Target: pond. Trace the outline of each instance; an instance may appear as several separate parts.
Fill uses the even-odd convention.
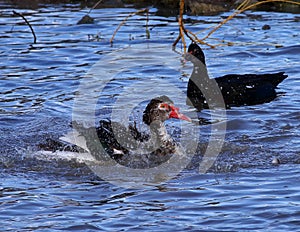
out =
[[[231,73],[261,73],[284,72],[290,76],[279,85],[277,98],[272,102],[259,105],[236,107],[226,110],[226,119],[208,124],[193,125],[193,129],[200,131],[200,138],[196,137],[198,148],[192,162],[170,180],[141,188],[126,188],[112,183],[98,176],[84,163],[80,163],[75,160],[55,159],[51,156],[35,157],[39,149],[38,145],[49,139],[57,140],[71,130],[70,124],[73,119],[78,117],[77,113],[91,108],[77,104],[86,83],[92,84],[91,93],[96,92],[98,98],[92,107],[96,120],[109,117],[114,113],[116,120],[122,120],[124,109],[137,109],[135,117],[138,121],[146,100],[151,100],[153,93],[159,95],[166,94],[187,114],[194,119],[198,117],[210,121],[213,113],[207,109],[197,113],[185,105],[186,88],[193,66],[182,58],[183,48],[180,42],[174,52],[171,47],[178,34],[178,24],[175,17],[157,16],[155,8],[150,8],[148,26],[150,38],[146,35],[146,15],[140,14],[130,17],[117,33],[112,46],[109,41],[117,27],[128,14],[139,10],[134,8],[94,9],[89,15],[94,18],[94,24],[76,24],[90,9],[82,9],[77,4],[42,5],[36,10],[18,9],[1,1],[0,26],[0,74],[0,128],[1,222],[3,231],[59,231],[64,230],[109,231],[131,230],[144,231],[187,231],[237,231],[254,229],[264,231],[297,230],[300,224],[299,168],[300,158],[299,70],[300,66],[299,58],[300,48],[299,14],[267,12],[245,12],[224,25],[206,41],[216,45],[223,41],[230,42],[232,46],[218,46],[214,49],[203,45],[209,74],[212,78]],[[205,174],[199,172],[199,166],[212,131],[212,125],[226,122],[226,129],[220,152]],[[215,25],[230,12],[215,16],[186,16],[186,28],[194,32],[198,32]],[[22,13],[33,26],[38,42],[34,45],[31,31],[21,18],[13,14],[13,10]],[[167,123],[170,133],[175,134],[188,124],[172,120]],[[186,132],[179,135],[183,143],[195,135]],[[90,72],[97,74],[98,81],[89,83]],[[280,165],[273,165],[274,158],[280,160]],[[262,30],[264,25],[270,25],[270,30]]]

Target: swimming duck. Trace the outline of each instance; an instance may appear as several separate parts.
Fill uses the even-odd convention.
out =
[[[188,53],[186,56],[186,60],[192,61],[194,67],[192,74],[188,82],[187,93],[187,104],[192,105],[199,110],[205,108],[214,103],[214,99],[220,105],[220,97],[222,97],[223,104],[228,108],[237,106],[254,105],[270,102],[276,98],[277,94],[275,90],[280,83],[288,76],[282,72],[267,74],[231,74],[213,79],[208,78],[205,60],[205,56],[201,48],[195,43],[191,43],[188,48]],[[216,89],[214,84],[217,84],[218,89]],[[221,92],[222,96],[219,96]]]
[[[167,161],[174,153],[185,156],[182,148],[175,142],[167,132],[164,122],[172,118],[184,120],[191,122],[190,118],[179,112],[179,110],[167,96],[163,96],[152,99],[146,107],[143,113],[143,122],[149,129],[150,133],[144,132],[140,132],[137,128],[136,123],[132,124],[127,127],[118,122],[113,122],[110,120],[101,120],[99,127],[85,127],[76,122],[72,122],[73,130],[60,138],[60,142],[49,138],[45,143],[38,145],[42,150],[38,156],[43,156],[52,157],[56,159],[63,158],[61,159],[75,160],[81,163],[85,160],[88,162],[98,162],[107,161],[112,158],[120,164],[133,168],[147,168],[156,166]]]
[[[190,122],[190,118],[179,112],[179,110],[167,96],[163,96],[152,99],[146,107],[143,113],[143,121],[149,128],[150,133],[142,132],[138,131],[136,123],[127,127],[117,122],[113,122],[110,120],[101,120],[100,125],[96,129],[96,134],[95,132],[95,128],[80,128],[80,126],[76,125],[76,130],[85,137],[86,142],[86,146],[91,154],[98,160],[104,159],[107,154],[121,164],[139,168],[144,167],[151,167],[167,160],[170,156],[172,154],[179,152],[180,148],[167,132],[164,123],[167,120],[173,118],[189,121]]]

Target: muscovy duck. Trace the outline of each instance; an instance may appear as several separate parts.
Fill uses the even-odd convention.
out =
[[[288,76],[281,72],[269,74],[231,74],[213,79],[208,78],[205,60],[205,56],[201,48],[195,43],[191,43],[188,48],[188,53],[185,57],[187,61],[192,61],[194,67],[193,72],[189,80],[187,90],[187,104],[193,106],[199,110],[210,107],[208,106],[214,103],[214,99],[219,102],[215,105],[220,105],[220,92],[222,95],[223,105],[227,108],[236,106],[253,105],[265,103],[269,102],[276,98],[277,95],[275,90],[278,84],[282,82]],[[216,89],[214,83],[216,83],[219,90]],[[214,82],[210,80],[215,80]]]
[[[171,155],[177,152],[182,152],[178,146],[167,132],[164,123],[167,119],[174,118],[188,121],[192,121],[190,118],[179,112],[179,108],[175,107],[173,102],[166,96],[162,96],[157,98],[152,99],[143,112],[143,122],[149,126],[150,134],[139,132],[135,124],[126,128],[122,125],[120,123],[108,121],[100,121],[100,127],[97,128],[97,134],[100,141],[105,150],[110,156],[121,164],[138,168],[153,167],[169,159]],[[91,153],[97,156],[97,151]],[[86,144],[89,148],[89,143]]]
[[[129,126],[128,128],[117,122],[113,122],[109,120],[100,120],[100,126],[87,128],[75,122],[72,121],[73,131],[61,138],[62,140],[75,145],[89,153],[96,161],[107,160],[107,158],[112,158],[120,164],[134,168],[145,168],[157,166],[159,164],[168,160],[173,153],[182,154],[183,152],[181,148],[171,137],[167,132],[164,123],[167,119],[174,118],[192,122],[190,118],[179,112],[179,108],[175,107],[173,102],[166,96],[163,96],[152,99],[143,112],[143,121],[148,127],[149,125],[150,134],[143,132],[139,132],[135,124]],[[60,144],[57,148],[64,150],[60,148],[67,147]],[[79,153],[76,154],[80,157]]]

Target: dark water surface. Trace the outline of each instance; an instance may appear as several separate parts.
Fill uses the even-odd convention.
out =
[[[248,106],[227,110],[227,129],[223,148],[215,163],[206,174],[199,174],[197,165],[191,165],[172,180],[157,185],[152,188],[132,190],[112,185],[98,177],[84,164],[63,160],[35,160],[34,155],[38,149],[36,145],[50,138],[56,139],[69,131],[72,118],[79,107],[74,101],[82,84],[89,80],[88,73],[95,65],[100,64],[99,79],[110,81],[102,90],[96,109],[97,118],[106,117],[110,112],[110,105],[122,116],[123,109],[117,99],[150,99],[153,88],[157,94],[166,93],[183,109],[187,110],[184,99],[187,82],[192,69],[192,64],[183,62],[182,56],[171,49],[171,45],[176,38],[178,29],[175,17],[167,18],[155,15],[155,9],[151,9],[149,25],[151,39],[146,39],[145,16],[139,15],[131,17],[116,35],[114,45],[110,47],[109,40],[120,21],[135,9],[94,9],[91,14],[96,24],[80,25],[75,24],[89,11],[80,9],[78,5],[43,5],[37,10],[18,9],[31,23],[37,35],[37,44],[32,44],[32,34],[21,18],[12,15],[13,6],[1,3],[0,24],[0,132],[0,171],[1,178],[0,191],[1,231],[59,231],[63,230],[96,231],[144,230],[167,231],[182,231],[187,229],[197,231],[246,231],[254,229],[264,231],[297,231],[300,225],[299,167],[300,159],[300,116],[299,112],[300,98],[299,63],[300,44],[299,15],[286,13],[247,12],[229,22],[213,35],[215,39],[235,42],[233,46],[218,46],[215,50],[204,46],[209,72],[212,77],[230,73],[286,72],[290,77],[278,86],[279,97],[270,103],[254,106]],[[210,27],[220,21],[220,16],[192,17],[186,27],[194,32]],[[210,133],[210,125],[202,125],[198,128],[201,132],[198,152],[194,161],[200,160]],[[199,116],[210,120],[210,111],[202,111]],[[176,132],[178,122],[170,121],[170,129]],[[277,157],[282,163],[276,167],[271,163]],[[271,30],[261,30],[264,24],[271,25]],[[127,101],[125,106],[136,107],[131,101]],[[216,44],[218,40],[210,39],[206,42]],[[179,44],[176,51],[183,52]],[[136,83],[146,83],[144,88]]]

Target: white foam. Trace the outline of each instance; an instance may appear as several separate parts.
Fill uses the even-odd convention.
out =
[[[32,157],[42,160],[53,160],[60,161],[58,160],[74,161],[79,163],[96,162],[98,161],[88,152],[83,153],[66,151],[50,151],[40,150],[31,155],[33,156]]]

